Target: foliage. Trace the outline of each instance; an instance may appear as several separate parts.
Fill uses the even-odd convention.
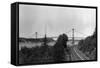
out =
[[[49,48],[45,46],[40,46],[42,47],[34,47],[30,48],[24,47],[19,51],[19,63],[22,63],[20,64],[25,63],[39,63],[47,61],[48,63],[51,59],[51,62],[53,58],[52,57],[52,52],[53,54],[52,50],[49,50],[53,47],[49,47]]]
[[[64,60],[65,62],[65,58],[69,58],[68,55],[66,57],[65,52],[68,54],[69,53],[65,51],[68,51],[67,47],[66,46],[66,42],[68,39],[68,38],[64,33],[62,36],[61,34],[56,42],[57,43],[53,46],[48,46],[47,44],[50,40],[51,39],[47,40],[47,38],[45,38],[43,39],[44,43],[40,46],[38,46],[30,48],[25,47],[21,48],[21,50],[19,52],[19,62],[20,64],[31,63],[43,63],[56,62],[60,62]],[[34,42],[33,41],[33,39],[26,39],[26,41],[22,43]],[[67,50],[65,50],[66,48]],[[24,39],[25,41],[25,38]],[[51,40],[52,42],[52,39]]]
[[[95,31],[93,35],[88,37],[85,39],[80,41],[78,45],[78,48],[90,58],[90,60],[95,60],[96,58],[96,45],[97,47],[96,40],[96,33]]]
[[[67,54],[65,57],[64,55],[66,54],[59,52],[60,53],[55,52],[55,47],[54,46],[50,46],[46,45],[48,46],[39,46],[41,47],[38,46],[30,48],[24,47],[19,51],[19,63],[22,64],[35,63],[33,64],[38,63],[44,63],[55,62],[63,61],[64,59],[58,57],[62,56],[61,57],[63,56],[68,60],[69,60],[68,52],[66,52]],[[67,49],[67,51],[68,51],[68,50]],[[59,54],[59,55],[58,56],[58,54]],[[55,60],[55,58],[56,58],[56,59]],[[60,61],[58,61],[58,60],[59,60]]]

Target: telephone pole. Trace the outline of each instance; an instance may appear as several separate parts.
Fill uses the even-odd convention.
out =
[[[74,31],[75,29],[73,27],[72,32],[72,43],[74,46]]]
[[[45,47],[47,44],[47,25],[45,23],[45,29],[44,29],[45,31],[44,42]]]
[[[37,38],[37,34],[39,33],[35,32],[36,40]]]

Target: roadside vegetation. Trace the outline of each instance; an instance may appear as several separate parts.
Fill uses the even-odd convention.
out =
[[[67,47],[65,47],[66,45],[66,41],[65,43],[66,39],[65,40],[66,37],[62,35],[58,38],[58,39],[55,45],[53,46],[48,46],[47,43],[44,43],[40,45],[42,46],[37,46],[30,48],[26,47],[26,46],[21,48],[21,50],[19,50],[19,64],[33,64],[42,63],[57,62],[65,61],[69,61],[69,51]],[[21,39],[20,42],[26,43],[28,42],[26,40],[23,42]],[[28,39],[29,42],[32,42],[33,41],[31,38],[31,41]],[[44,42],[47,42],[45,39]]]
[[[97,43],[96,38],[97,40],[96,35],[97,37],[96,30],[93,35],[88,37],[85,39],[80,41],[78,45],[79,50],[81,50],[86,56],[90,58],[90,60],[96,60],[96,51]]]

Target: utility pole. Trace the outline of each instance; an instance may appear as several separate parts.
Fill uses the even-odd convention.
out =
[[[35,32],[36,38],[37,40],[37,34],[39,33]]]
[[[47,44],[47,38],[45,33],[44,42],[45,47]]]
[[[47,44],[47,34],[46,36],[47,30],[47,25],[45,23],[45,32],[44,43],[45,47]]]
[[[74,46],[74,31],[75,29],[73,27],[72,32],[72,43]]]

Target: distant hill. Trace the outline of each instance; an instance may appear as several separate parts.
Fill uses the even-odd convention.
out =
[[[44,38],[36,38],[38,39],[34,38],[29,38],[19,37],[19,42],[43,42],[44,40]],[[47,43],[48,42],[50,42],[55,41],[51,38],[46,38]]]

